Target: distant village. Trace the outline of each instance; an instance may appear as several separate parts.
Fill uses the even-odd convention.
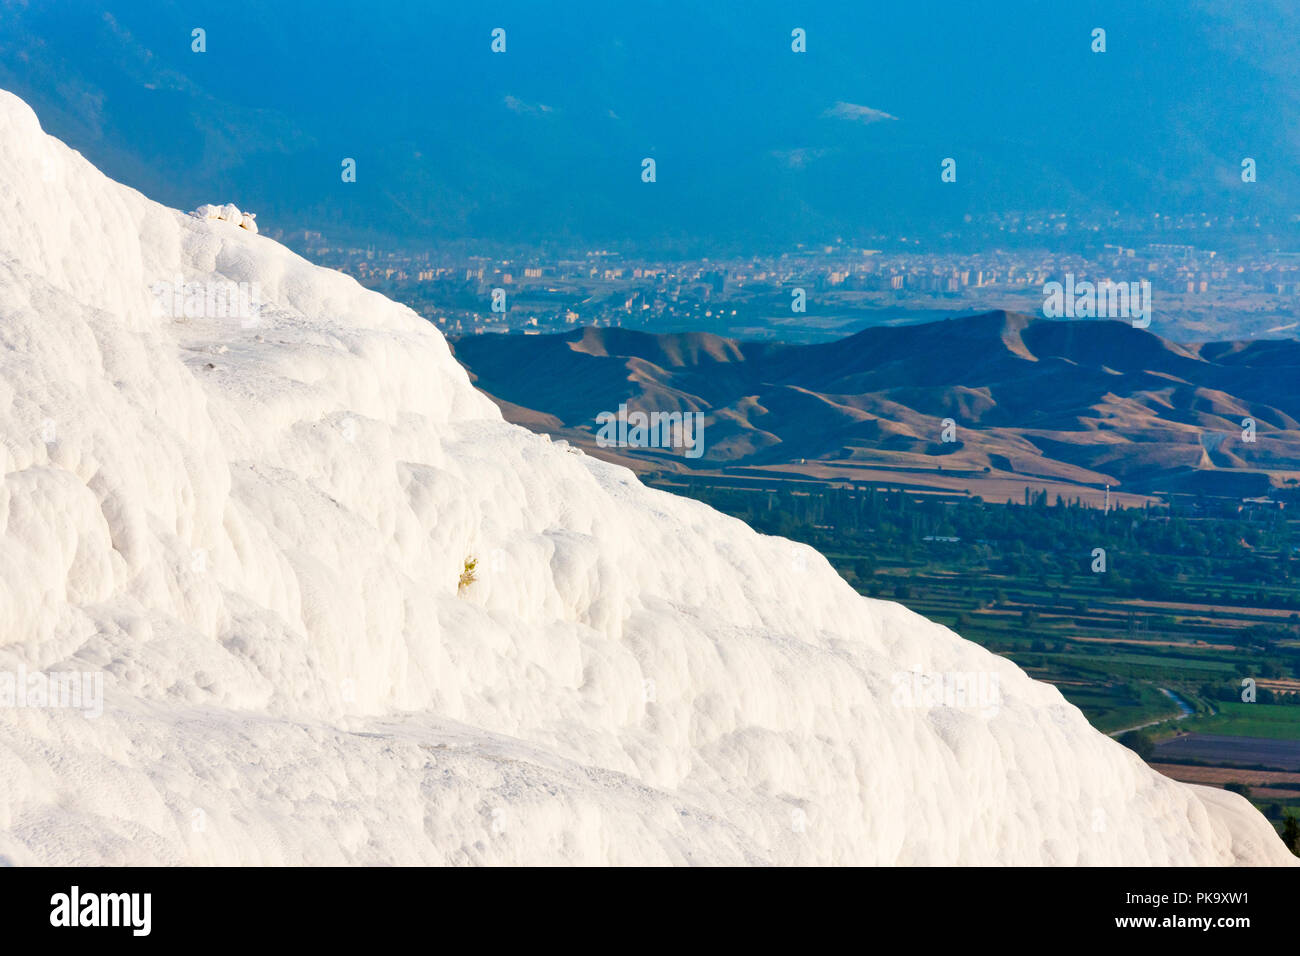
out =
[[[1043,315],[1044,286],[1067,275],[1094,282],[1148,282],[1155,298],[1155,333],[1183,341],[1295,335],[1300,326],[1300,251],[1248,251],[1275,246],[1259,223],[1184,217],[1140,223],[1125,219],[1080,226],[1060,214],[997,217],[996,231],[1008,246],[970,254],[909,248],[945,244],[882,236],[878,248],[840,242],[751,258],[703,259],[644,258],[608,249],[581,250],[550,258],[537,253],[479,255],[443,248],[383,250],[370,246],[333,245],[318,231],[280,236],[315,262],[333,267],[405,303],[452,336],[512,331],[541,334],[584,325],[662,331],[708,331],[727,336],[811,341],[839,337],[885,318],[914,322],[997,307]],[[1103,242],[1111,234],[1138,237],[1128,244]],[[1206,235],[1222,239],[1223,250],[1206,244]]]

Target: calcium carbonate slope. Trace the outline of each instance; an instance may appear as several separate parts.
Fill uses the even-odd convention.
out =
[[[507,424],[469,382],[436,329],[406,309],[231,223],[186,216],[111,181],[42,130],[26,104],[0,92],[0,674],[102,674],[103,715],[42,706],[0,706],[0,860],[21,863],[1278,863],[1291,859],[1264,819],[1237,795],[1170,782],[1089,725],[1054,689],[900,606],[858,597],[814,551],[756,533],[700,504],[643,488],[632,476]],[[264,308],[245,319],[158,314],[160,288],[244,281]],[[908,675],[974,675],[999,695],[970,703],[907,700]],[[457,588],[468,557],[479,559],[476,582]]]

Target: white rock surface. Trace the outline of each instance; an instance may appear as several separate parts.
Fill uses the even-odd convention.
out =
[[[223,220],[257,234],[256,214],[240,210],[233,204],[227,204],[220,206],[209,204],[202,204],[189,215],[195,218],[205,220]]]
[[[1237,795],[1171,782],[1097,731],[1049,685],[895,604],[859,598],[814,551],[752,531],[700,504],[644,488],[627,471],[561,449],[503,421],[492,403],[473,389],[438,332],[412,312],[257,235],[213,228],[112,182],[41,129],[26,104],[0,91],[0,620],[0,672],[103,672],[103,715],[35,707],[0,707],[0,860],[13,863],[900,863],[1193,864],[1293,862],[1267,822]],[[182,281],[258,283],[264,305],[259,323],[152,316],[151,287]],[[997,675],[1002,696],[996,709],[902,705],[894,676],[908,669]],[[477,581],[457,593],[467,557],[478,557]]]

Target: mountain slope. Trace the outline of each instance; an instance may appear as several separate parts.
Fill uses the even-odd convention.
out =
[[[22,101],[0,92],[0,431],[5,459],[0,507],[0,672],[101,674],[103,714],[29,705],[0,707],[0,859],[14,863],[1291,863],[1267,821],[1236,795],[1171,782],[1095,730],[1054,689],[897,605],[860,598],[810,549],[757,534],[697,503],[643,488],[628,471],[573,454],[506,422],[469,381],[436,331],[408,310],[226,222],[191,219],[111,182],[41,129]],[[249,320],[152,314],[157,283],[256,282],[264,311]],[[990,693],[973,703],[903,698],[912,671],[939,679],[973,674]],[[477,579],[459,590],[468,557],[478,558]]]
[[[548,336],[467,336],[454,342],[455,353],[480,387],[503,402],[554,417],[565,437],[587,444],[598,414],[625,402],[631,410],[698,410],[704,414],[705,454],[694,462],[655,451],[617,449],[613,454],[634,465],[639,457],[676,468],[715,468],[721,465],[789,465],[801,459],[818,467],[844,462],[975,473],[994,471],[1138,491],[1169,490],[1197,470],[1300,471],[1300,345],[1293,343],[1219,343],[1185,347],[1119,321],[1049,321],[1001,311],[912,326],[871,328],[839,341],[813,345],[758,344],[708,336],[588,329]],[[1244,418],[1256,420],[1256,442],[1242,441]],[[956,442],[941,442],[946,417],[957,425]],[[1202,444],[1209,439],[1224,453],[1207,461]]]

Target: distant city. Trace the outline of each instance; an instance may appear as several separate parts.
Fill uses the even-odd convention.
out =
[[[485,251],[453,244],[387,249],[333,242],[321,232],[271,233],[315,261],[356,277],[361,283],[403,301],[451,336],[506,332],[543,333],[584,325],[657,331],[705,331],[738,338],[813,341],[833,339],[868,325],[910,323],[995,307],[1041,314],[1044,284],[1067,273],[1097,281],[1150,281],[1155,297],[1154,332],[1183,342],[1296,335],[1300,316],[1300,215],[1273,222],[1197,215],[1136,217],[1119,215],[1090,222],[1051,212],[1002,214],[971,225],[969,231],[936,240],[882,235],[741,258],[649,256],[611,249]],[[977,237],[982,252],[951,251]]]

